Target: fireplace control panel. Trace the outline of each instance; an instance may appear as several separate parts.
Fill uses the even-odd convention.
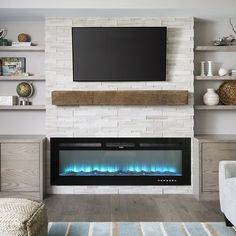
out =
[[[170,183],[173,182],[171,183],[176,182],[178,181],[175,179],[158,179],[155,181],[159,182],[164,183],[162,182]]]

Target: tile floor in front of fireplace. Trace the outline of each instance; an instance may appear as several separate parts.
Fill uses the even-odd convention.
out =
[[[169,195],[165,196],[157,195],[48,195],[45,201],[48,211],[49,221],[53,222],[64,221],[72,222],[76,221],[95,222],[127,222],[145,221],[172,222],[170,221],[179,222],[216,222],[224,220],[220,210],[219,201],[199,201],[191,196],[185,195]]]

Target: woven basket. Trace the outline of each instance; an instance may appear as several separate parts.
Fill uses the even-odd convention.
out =
[[[226,105],[236,105],[236,81],[225,81],[225,82],[221,84],[218,90],[218,94],[221,102],[222,103]]]

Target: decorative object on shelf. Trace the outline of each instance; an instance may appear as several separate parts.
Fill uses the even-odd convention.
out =
[[[29,98],[33,95],[34,91],[34,87],[33,87],[32,83],[26,82],[22,82],[18,84],[16,88],[16,91],[20,98],[20,105],[31,105],[31,101],[30,103]]]
[[[12,42],[12,46],[17,47],[29,47],[34,45],[34,46],[36,45],[31,43],[31,39],[30,35],[23,33],[22,33],[18,35],[18,42]]]
[[[236,41],[233,35],[228,35],[230,36],[226,36],[218,39],[219,40],[214,40],[213,43],[214,46],[225,46],[236,45]]]
[[[0,96],[0,105],[9,105],[13,106],[11,105],[16,105],[18,104],[18,100],[17,96]]]
[[[230,36],[225,36],[213,41],[213,45],[216,46],[227,46],[236,45],[236,40],[234,36],[232,35],[228,35]],[[236,35],[236,28],[235,30],[233,23],[232,25],[232,21],[230,17],[229,19],[229,24],[231,25],[232,29],[232,30]]]
[[[20,33],[18,36],[18,41],[21,42],[30,42],[31,38],[30,35],[29,35],[25,33]]]
[[[224,68],[220,68],[218,72],[219,77],[220,76],[224,76],[228,75],[228,70]]]
[[[219,102],[219,95],[217,94],[213,88],[209,88],[207,89],[207,93],[205,93],[203,97],[203,101],[205,105],[213,106],[218,104]]]
[[[208,61],[208,71],[207,76],[213,76],[212,69],[212,61]]]
[[[0,38],[4,38],[7,34],[7,30],[5,29],[0,29]]]
[[[26,58],[22,57],[3,57],[5,58],[0,58],[2,66],[2,75],[4,76],[21,75],[21,74],[26,72]]]
[[[236,76],[236,69],[232,69],[231,72],[231,76]]]
[[[24,72],[26,73],[21,73],[20,76],[25,76],[26,77],[30,76],[34,76],[34,74],[29,72]]]
[[[11,46],[16,47],[27,47],[31,46],[31,42],[12,42]]]
[[[200,76],[206,76],[205,73],[205,61],[201,61],[201,72]]]
[[[221,84],[218,90],[218,92],[220,99],[221,102],[226,105],[236,105],[236,81],[225,81],[225,82]]]
[[[0,46],[9,46],[9,42],[6,38],[5,40],[5,36],[7,35],[7,30],[5,29],[0,29]]]
[[[3,74],[2,69],[2,61],[0,57],[0,76],[4,75]]]

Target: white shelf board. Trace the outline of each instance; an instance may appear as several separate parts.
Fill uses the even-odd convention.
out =
[[[45,81],[45,76],[0,76],[0,81]]]
[[[27,51],[31,52],[29,51],[36,52],[43,52],[45,51],[45,47],[43,46],[26,46],[28,47],[24,46],[25,47],[21,46],[23,47],[9,46],[0,46],[0,51],[4,51],[8,52],[15,51],[13,52],[22,51],[27,52]]]
[[[201,51],[216,52],[236,52],[236,46],[196,46],[195,49],[195,51]]]
[[[17,111],[27,111],[42,110],[46,110],[46,109],[45,105],[32,105],[22,106],[18,105],[10,106],[4,105],[0,105],[0,111],[8,110],[8,111],[12,110]]]
[[[200,81],[223,81],[232,80],[236,80],[236,76],[195,76],[194,79]]]
[[[217,105],[213,106],[203,105],[196,105],[194,106],[195,110],[236,110],[236,105]]]

